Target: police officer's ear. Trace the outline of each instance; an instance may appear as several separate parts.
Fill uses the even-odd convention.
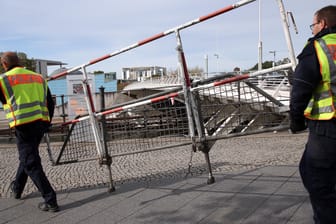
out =
[[[0,64],[5,71],[5,66],[4,66],[1,56],[0,59]]]
[[[0,57],[1,64],[4,70],[7,71],[8,67],[7,63],[5,62],[7,61],[3,61]]]
[[[328,27],[327,23],[325,19],[320,19],[320,21],[319,21],[321,25],[321,30],[325,29],[323,28],[328,28]]]

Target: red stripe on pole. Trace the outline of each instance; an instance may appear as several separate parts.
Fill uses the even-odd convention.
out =
[[[63,126],[64,126],[75,123],[79,122],[81,120],[75,119],[77,120],[73,120],[60,124]]]
[[[90,61],[89,64],[90,65],[91,65],[104,60],[110,57],[112,57],[108,54],[106,55],[105,55],[96,59]]]
[[[86,85],[86,86],[88,93],[89,100],[92,111],[93,112],[95,112],[95,109],[92,97],[90,86],[87,82]]]
[[[139,46],[147,43],[160,38],[166,35],[162,32],[162,33],[157,34],[153,36],[143,40],[139,42],[138,43]]]
[[[189,89],[191,85],[191,83],[188,71],[186,62],[185,57],[183,51],[180,52],[183,65],[183,69],[186,83],[186,85]]]
[[[202,21],[206,20],[210,18],[214,17],[223,13],[231,10],[235,8],[231,5],[216,11],[207,15],[200,17],[199,20]]]
[[[65,72],[62,72],[54,76],[48,78],[50,79],[47,80],[53,80],[68,74],[68,71],[63,71]]]
[[[172,93],[170,94],[154,98],[150,100],[152,103],[158,102],[169,98],[178,96],[178,93]]]
[[[240,75],[225,79],[221,81],[215,82],[214,81],[214,86],[224,85],[222,84],[224,84],[233,82],[249,78],[251,76],[248,74],[243,74],[245,75]]]
[[[109,110],[99,113],[99,114],[104,115],[116,112],[122,111],[123,109],[123,107],[120,107],[116,108]]]

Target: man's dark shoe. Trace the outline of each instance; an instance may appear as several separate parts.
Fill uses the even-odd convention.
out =
[[[15,181],[12,181],[10,185],[11,194],[11,198],[12,197],[16,199],[21,199],[21,193],[15,191]]]
[[[42,211],[57,212],[59,211],[59,207],[56,202],[56,204],[49,204],[45,202],[42,202],[38,204],[38,208]]]

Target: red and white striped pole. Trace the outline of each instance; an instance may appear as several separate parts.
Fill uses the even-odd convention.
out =
[[[109,114],[119,112],[132,108],[139,106],[148,104],[162,101],[167,99],[176,97],[181,93],[184,91],[180,91],[178,92],[172,93],[165,95],[153,98],[135,103],[134,103],[119,107],[108,110],[102,112],[96,113],[96,116],[100,116]],[[90,117],[88,116],[84,116],[77,119],[72,120],[61,124],[64,126],[86,120]]]
[[[277,66],[273,68],[266,69],[250,73],[251,74],[243,74],[228,78],[208,84],[196,87],[190,89],[191,92],[199,90],[222,85],[246,79],[257,76],[263,74],[270,73],[268,72],[284,69],[292,67],[292,63],[287,63],[289,64],[285,64]],[[96,116],[100,116],[118,112],[125,111],[124,110],[138,106],[144,105],[148,104],[162,101],[167,99],[176,97],[184,92],[184,90],[180,90],[182,91],[175,92],[161,96],[142,101],[136,103],[132,103],[127,105],[115,108],[108,110],[102,112],[96,113]],[[83,116],[83,117],[76,119],[63,123],[62,122],[62,126],[67,125],[85,120],[89,118],[89,116]]]
[[[177,30],[181,30],[212,18],[232,10],[252,2],[257,1],[255,0],[243,0],[236,3],[223,8],[213,12],[209,14],[198,18],[176,27],[157,34],[151,37],[145,39],[129,46],[121,49],[119,50],[103,56],[92,60],[85,64],[78,66],[72,68],[68,70],[48,78],[50,79],[47,80],[53,80],[59,78],[68,74],[75,71],[79,70],[84,67],[86,67],[120,54],[148,43],[163,37],[175,32]]]
[[[290,68],[293,66],[293,63],[286,63],[288,64],[284,64],[270,68],[261,70],[255,72],[238,75],[228,78],[208,84],[196,87],[191,89],[193,91],[199,90],[222,85],[229,83],[238,81],[265,74],[276,71],[285,69]]]

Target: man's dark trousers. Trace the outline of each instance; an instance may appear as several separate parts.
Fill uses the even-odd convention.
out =
[[[334,120],[330,121],[320,122],[311,122],[309,135],[305,150],[300,163],[300,172],[303,183],[309,194],[314,214],[315,223],[320,224],[332,224],[336,223],[336,192],[335,188],[336,182],[336,128],[336,124]]]
[[[28,175],[41,193],[46,203],[51,204],[57,203],[56,194],[46,176],[43,170],[41,163],[41,159],[39,155],[39,145],[43,136],[48,125],[47,123],[41,121],[38,121],[23,125],[15,127],[15,132],[20,163],[17,172],[15,182],[15,191],[22,193],[23,190],[27,181]]]

